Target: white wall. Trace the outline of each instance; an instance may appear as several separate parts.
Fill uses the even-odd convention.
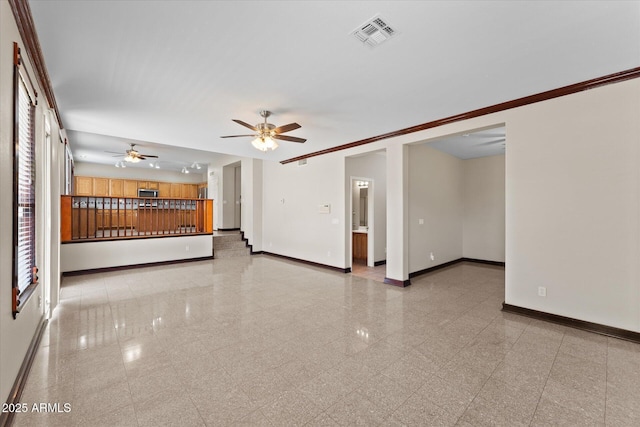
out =
[[[170,237],[94,242],[70,243],[61,245],[62,261],[61,268],[63,272],[69,272],[94,269],[178,260],[184,260],[203,257],[211,257],[213,253],[213,240],[211,235],[200,235],[198,236]]]
[[[462,257],[463,223],[462,160],[434,149],[424,144],[409,146],[409,272],[414,272],[439,265]],[[430,254],[433,253],[435,260],[431,261]]]
[[[505,262],[505,155],[476,158],[462,161],[463,185],[463,257],[484,260]]]
[[[241,169],[242,176],[241,179],[242,208],[241,212],[242,216],[241,224],[241,228],[253,251],[257,252],[262,250],[263,225],[262,218],[263,188],[262,189],[263,175],[262,159],[243,159]]]
[[[386,260],[386,234],[387,230],[386,199],[387,192],[386,151],[378,151],[362,156],[346,158],[346,178],[351,186],[351,177],[366,178],[370,179],[374,181],[373,188],[374,210],[369,216],[369,219],[373,219],[373,227],[370,227],[370,234],[369,244],[373,239],[373,261],[382,261]],[[355,220],[359,219],[359,191],[353,191],[353,209],[356,213]]]
[[[506,113],[507,135],[506,190],[507,274],[506,303],[640,332],[640,78],[524,107]],[[547,297],[537,297],[538,286],[547,287]]]
[[[263,224],[264,228],[262,246],[265,251],[337,267],[345,268],[345,238],[346,234],[345,217],[345,162],[343,156],[334,154],[310,159],[306,166],[298,166],[296,162],[284,165],[269,161],[263,161]],[[318,213],[321,204],[331,204],[331,214]]]
[[[44,143],[44,116],[50,112],[42,89],[39,85],[16,26],[8,1],[0,1],[0,212],[0,298],[0,401],[5,402],[39,324],[45,316],[44,306],[39,306],[39,297],[49,296],[55,304],[59,287],[57,248],[47,247],[45,238],[49,240],[51,245],[56,246],[59,238],[59,185],[57,181],[60,176],[63,165],[59,160],[59,141],[57,124],[52,119],[51,124],[52,141],[48,147]],[[13,42],[18,42],[21,48],[24,67],[28,71],[39,94],[35,117],[36,143],[36,262],[39,268],[40,284],[17,318],[13,319],[11,310],[13,239],[13,170]]]
[[[107,165],[83,162],[75,161],[74,175],[79,176],[91,176],[111,178],[130,179],[180,183],[201,183],[207,181],[206,170],[201,173],[196,173],[192,171],[188,174],[184,174],[179,172],[161,169],[132,167],[122,168],[117,168],[112,165]]]

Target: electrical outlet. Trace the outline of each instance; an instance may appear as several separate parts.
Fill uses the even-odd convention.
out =
[[[328,251],[327,254],[328,257],[331,257],[331,251]]]
[[[546,297],[546,287],[538,287],[538,296],[542,297]]]
[[[186,245],[185,250],[188,252],[190,249],[189,245]]]
[[[38,296],[38,306],[39,308],[42,307],[42,297],[40,296]]]
[[[431,261],[435,261],[435,256],[433,252],[431,252],[430,255],[430,259]]]
[[[424,225],[424,219],[419,219],[418,221],[419,225]]]

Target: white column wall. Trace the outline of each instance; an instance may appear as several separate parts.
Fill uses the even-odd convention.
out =
[[[242,178],[241,182],[242,186],[242,229],[244,236],[252,246],[252,250],[257,252],[262,250],[262,201],[263,196],[262,187],[262,160],[258,159],[242,159]]]
[[[386,278],[401,281],[408,280],[409,270],[409,257],[408,218],[409,214],[408,203],[409,173],[408,146],[395,144],[388,146],[387,151],[387,249]]]

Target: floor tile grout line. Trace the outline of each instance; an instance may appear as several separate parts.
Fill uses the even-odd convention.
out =
[[[566,336],[566,332],[563,332],[562,338],[554,356],[554,359],[552,363],[549,371],[545,380],[543,387],[541,388],[541,392],[537,402],[535,410],[534,409],[530,422],[529,420],[529,425],[532,424],[543,396],[548,381],[551,376],[551,374],[559,353],[560,353],[560,349],[564,341]]]

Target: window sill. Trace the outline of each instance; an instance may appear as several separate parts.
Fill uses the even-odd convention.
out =
[[[35,292],[40,282],[36,282],[31,284],[20,293],[18,297],[18,304],[16,310],[12,313],[15,320],[17,316],[23,308],[24,308],[31,297]]]

